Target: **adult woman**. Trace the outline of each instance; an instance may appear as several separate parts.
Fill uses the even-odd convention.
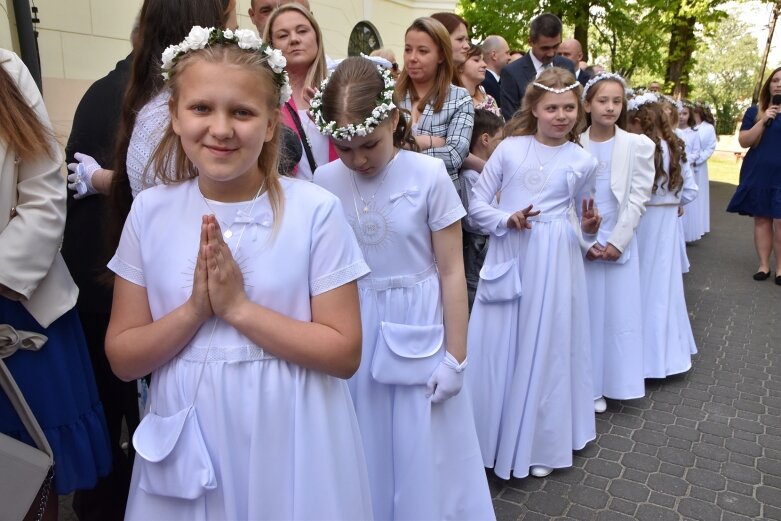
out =
[[[467,59],[459,68],[459,74],[462,86],[470,93],[475,109],[482,109],[487,110],[501,117],[501,111],[497,104],[495,99],[485,91],[481,84],[485,78],[487,66],[483,58],[482,48],[479,46],[471,45],[467,54]]]
[[[403,107],[411,113],[411,122],[416,143],[421,152],[443,160],[450,176],[458,188],[458,173],[468,153],[474,119],[474,109],[470,95],[465,89],[450,84],[454,71],[450,39],[444,26],[435,19],[423,17],[415,20],[405,33],[404,67],[396,87]]]
[[[290,3],[281,6],[272,13],[266,26],[263,39],[276,48],[281,50],[287,61],[286,69],[288,72],[293,93],[291,98],[281,110],[282,122],[297,133],[304,151],[295,176],[305,179],[312,179],[315,168],[336,159],[336,153],[326,137],[320,134],[308,115],[309,101],[314,91],[327,76],[327,66],[321,30],[310,12],[299,4]]]
[[[728,206],[727,211],[752,216],[754,220],[754,241],[759,263],[758,269],[753,278],[759,281],[765,280],[770,277],[770,255],[775,250],[776,266],[775,284],[781,285],[781,163],[777,151],[781,143],[781,121],[775,121],[780,106],[771,104],[771,97],[781,94],[781,67],[777,67],[771,73],[761,89],[759,104],[751,106],[746,112],[739,132],[738,141],[742,147],[750,147],[745,157],[741,168],[739,185]]]
[[[456,67],[460,66],[466,61],[468,52],[471,44],[468,36],[469,26],[467,22],[461,17],[453,13],[447,12],[437,12],[430,16],[444,25],[450,37],[452,52],[453,62]]]
[[[34,501],[31,514],[43,513],[45,519],[57,519],[57,496],[94,486],[97,478],[109,473],[111,456],[103,411],[98,396],[82,330],[74,308],[78,291],[59,253],[64,228],[66,199],[60,168],[63,160],[37,86],[19,58],[11,52],[0,49],[0,200],[0,323],[8,329],[0,346],[5,361],[42,428],[54,453],[55,469],[52,484],[54,492]],[[30,442],[29,435],[3,392],[0,396],[0,432]]]

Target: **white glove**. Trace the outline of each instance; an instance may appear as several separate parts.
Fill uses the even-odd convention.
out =
[[[92,178],[95,172],[102,168],[92,156],[75,152],[74,157],[78,163],[68,163],[68,170],[74,173],[67,175],[68,184],[68,188],[76,192],[73,199],[80,199],[98,193],[92,183]]]
[[[456,360],[448,351],[445,357],[432,374],[427,384],[427,392],[426,396],[431,398],[432,403],[441,403],[459,393],[463,385],[463,372],[467,364],[466,358],[460,365]]]

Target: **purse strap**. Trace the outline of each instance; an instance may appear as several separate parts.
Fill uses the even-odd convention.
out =
[[[291,106],[290,102],[286,102],[285,106],[290,114],[298,132],[299,136],[301,142],[313,175],[317,168],[317,164],[312,151],[307,134],[304,129],[300,118],[296,110]]]
[[[4,361],[0,358],[0,384],[27,431],[33,440],[37,448],[48,455],[53,461],[53,452],[41,428],[34,415],[30,409],[21,391],[16,383]]]

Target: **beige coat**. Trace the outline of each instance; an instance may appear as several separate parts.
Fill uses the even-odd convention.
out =
[[[21,303],[44,328],[75,306],[78,291],[59,252],[64,230],[66,210],[66,180],[62,170],[63,158],[59,145],[52,139],[56,154],[54,158],[42,157],[32,161],[20,161],[14,152],[8,149],[6,143],[0,141],[0,231],[0,284],[21,295]],[[47,126],[51,126],[40,92],[22,61],[12,52],[0,48],[0,63],[16,83],[29,104]]]
[[[629,244],[642,216],[645,212],[645,205],[650,198],[655,175],[654,158],[655,144],[646,136],[629,133],[616,127],[612,154],[610,184],[612,193],[618,203],[619,213],[616,225],[607,241],[622,253]],[[584,149],[589,150],[590,139],[588,130],[580,135],[580,142]]]

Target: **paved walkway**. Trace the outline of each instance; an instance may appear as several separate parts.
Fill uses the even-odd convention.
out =
[[[597,418],[597,439],[576,455],[574,468],[556,471],[545,479],[501,480],[489,473],[498,520],[626,520],[657,521],[678,520],[725,521],[757,519],[781,520],[781,289],[770,279],[760,283],[750,279],[756,268],[751,219],[723,212],[735,186],[711,182],[712,233],[687,248],[692,268],[684,278],[687,302],[698,350],[691,372],[663,380],[648,380],[645,399],[609,403],[608,411]]]

